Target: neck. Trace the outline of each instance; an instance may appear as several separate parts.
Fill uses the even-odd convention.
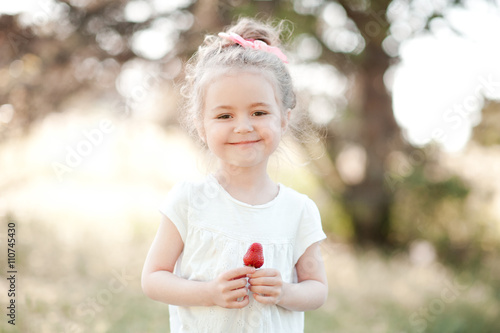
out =
[[[224,189],[234,198],[246,203],[253,204],[263,204],[272,200],[278,194],[278,186],[272,181],[267,172],[266,165],[255,167],[236,167],[222,164],[215,174],[216,178]]]
[[[244,190],[250,190],[253,188],[258,188],[265,184],[272,182],[267,173],[266,165],[251,167],[236,167],[232,165],[221,164],[218,170],[215,174],[215,176],[219,182],[225,189],[234,188],[240,188]]]

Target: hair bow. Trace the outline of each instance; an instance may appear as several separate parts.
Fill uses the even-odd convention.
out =
[[[285,63],[288,63],[286,55],[277,47],[270,46],[264,42],[259,40],[244,39],[239,35],[235,33],[229,33],[220,32],[218,36],[238,44],[245,48],[249,48],[257,50],[261,50],[275,55],[279,58]]]

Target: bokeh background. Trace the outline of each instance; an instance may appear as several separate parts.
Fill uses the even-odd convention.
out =
[[[184,62],[192,55],[207,33],[217,33],[240,16],[289,20],[288,29],[283,36],[299,100],[295,113],[305,115],[305,124],[315,130],[316,138],[285,144],[269,168],[272,178],[309,195],[319,205],[328,239],[322,246],[330,287],[329,299],[322,308],[306,313],[306,332],[453,333],[457,332],[500,332],[500,64],[500,1],[485,0],[270,0],[19,0],[0,3],[0,166],[1,272],[7,274],[7,223],[16,224],[17,314],[15,327],[7,323],[8,280],[1,279],[2,309],[1,332],[168,332],[168,308],[145,297],[139,288],[142,265],[159,223],[158,206],[176,180],[201,177],[210,171],[210,159],[179,126],[179,106]]]

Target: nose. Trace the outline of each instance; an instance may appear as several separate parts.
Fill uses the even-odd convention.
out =
[[[249,117],[245,116],[241,117],[238,117],[234,130],[235,133],[247,133],[253,131],[253,126],[252,121]]]

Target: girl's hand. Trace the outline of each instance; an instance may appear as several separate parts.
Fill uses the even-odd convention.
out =
[[[255,272],[255,268],[251,267],[240,267],[238,268],[232,269],[222,273],[215,279],[209,282],[209,288],[212,300],[214,304],[225,308],[243,308],[249,304],[248,290],[246,287],[247,281],[246,276]],[[237,301],[240,297],[241,301]]]
[[[253,295],[254,299],[259,302],[265,304],[276,304],[280,301],[283,294],[283,286],[284,284],[281,275],[279,271],[275,269],[259,269],[254,273],[249,275],[249,279],[250,289],[254,294]]]

